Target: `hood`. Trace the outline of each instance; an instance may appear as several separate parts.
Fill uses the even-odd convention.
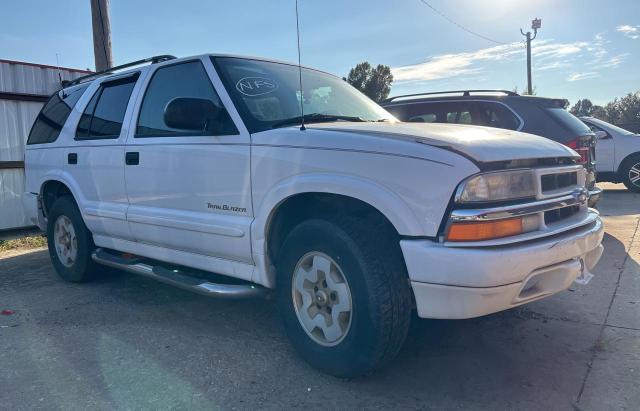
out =
[[[577,153],[566,146],[543,137],[515,131],[485,127],[453,124],[415,123],[392,122],[368,123],[337,122],[333,123],[313,124],[307,128],[373,135],[377,137],[383,137],[410,140],[423,144],[444,148],[460,153],[478,162],[488,162],[512,160],[569,157],[578,157]]]

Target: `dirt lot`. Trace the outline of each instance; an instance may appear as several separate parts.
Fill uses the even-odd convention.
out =
[[[273,301],[229,302],[214,301],[128,274],[113,273],[92,284],[80,285],[63,283],[52,270],[46,250],[0,254],[0,310],[14,310],[12,315],[0,315],[0,409],[256,409],[320,408],[331,409],[523,409],[594,410],[637,409],[640,398],[640,196],[620,190],[620,186],[608,185],[600,209],[606,220],[605,253],[596,270],[596,277],[586,286],[575,285],[559,295],[517,309],[472,320],[456,321],[414,320],[406,346],[393,366],[368,377],[347,382],[317,373],[298,358],[284,336]]]

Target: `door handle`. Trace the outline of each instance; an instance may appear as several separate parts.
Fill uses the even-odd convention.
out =
[[[125,157],[125,161],[126,165],[138,165],[139,163],[139,152],[126,152]]]
[[[68,164],[77,164],[78,158],[77,153],[68,153]]]

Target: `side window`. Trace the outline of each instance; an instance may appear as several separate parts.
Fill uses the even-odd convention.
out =
[[[238,131],[212,85],[200,60],[166,66],[157,69],[149,83],[140,110],[136,131],[136,137],[163,137],[229,135],[238,134]],[[189,99],[207,103],[209,108],[207,112],[202,114],[207,117],[203,123],[202,130],[194,130],[175,128],[165,123],[165,111],[170,103],[176,99]],[[185,112],[185,118],[190,114]]]
[[[437,115],[434,113],[426,113],[420,115],[412,116],[407,120],[410,122],[421,122],[432,123],[437,121]]]
[[[411,104],[385,107],[386,110],[402,121],[411,122],[429,122],[427,123],[439,122],[438,119],[440,109],[438,104],[430,103],[409,103]]]
[[[59,91],[52,96],[38,115],[28,137],[27,144],[41,144],[54,142],[58,137],[72,109],[90,84],[82,84],[82,85]]]
[[[478,124],[472,115],[471,104],[458,102],[446,103],[443,108],[446,115],[446,123],[469,124]]]
[[[479,113],[484,119],[484,125],[491,127],[515,130],[520,126],[520,121],[509,109],[501,104],[495,103],[487,103],[489,102],[480,104]]]
[[[76,132],[76,139],[80,140],[85,139],[111,139],[118,138],[120,134],[126,110],[134,87],[138,76],[137,75],[111,81],[103,82],[90,101],[87,105],[80,119]]]

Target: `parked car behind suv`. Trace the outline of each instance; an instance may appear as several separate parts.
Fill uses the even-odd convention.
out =
[[[380,104],[402,121],[415,122],[468,124],[521,131],[545,137],[563,144],[573,149],[581,155],[580,162],[587,170],[587,185],[590,197],[589,202],[591,206],[595,205],[602,195],[602,190],[595,186],[596,181],[595,150],[596,140],[592,131],[577,118],[564,109],[565,100],[521,95],[514,92],[501,90],[468,90],[460,91],[426,93],[392,97],[384,101]]]
[[[164,55],[76,81],[52,96],[33,125],[25,153],[27,189],[23,199],[31,220],[47,231],[50,258],[59,275],[67,281],[86,281],[98,274],[97,264],[123,269],[204,295],[223,298],[255,297],[274,289],[289,339],[309,364],[342,378],[361,375],[394,359],[406,336],[413,306],[423,318],[468,318],[488,314],[544,298],[567,288],[577,278],[587,279],[602,253],[603,224],[597,213],[586,206],[585,172],[575,152],[553,141],[513,131],[445,124],[414,124],[401,122],[339,78],[319,71],[270,60],[216,55],[177,59]]]
[[[596,148],[596,153],[598,160],[596,164],[597,174],[598,181],[605,181],[617,183],[623,182],[629,190],[636,192],[640,192],[640,135],[601,120],[591,117],[581,117],[580,119],[595,133],[598,140]]]

